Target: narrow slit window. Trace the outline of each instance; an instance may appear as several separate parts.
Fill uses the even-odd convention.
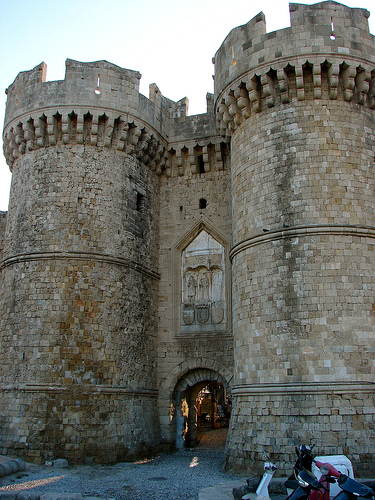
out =
[[[200,174],[201,174],[205,173],[205,169],[204,164],[203,155],[198,155],[197,160],[198,158],[198,169]]]
[[[101,94],[100,87],[100,74],[98,74],[97,81],[97,85],[95,91],[96,94],[99,95]]]
[[[143,209],[144,201],[144,197],[141,193],[137,192],[136,201],[136,210],[138,211],[142,211]]]
[[[334,29],[334,24],[332,16],[331,18],[331,33],[330,38],[331,40],[335,40],[336,36],[335,38]]]

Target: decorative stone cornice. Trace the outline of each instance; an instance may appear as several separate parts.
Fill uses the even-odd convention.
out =
[[[290,103],[294,101],[321,100],[322,104],[326,104],[330,100],[341,100],[354,103],[375,110],[375,66],[365,60],[360,58],[332,56],[327,60],[326,55],[312,53],[292,58],[281,58],[270,61],[265,65],[261,65],[239,76],[218,94],[216,102],[216,116],[217,126],[222,136],[230,137],[239,125],[250,117],[266,109]]]
[[[42,384],[24,383],[20,383],[12,384],[0,384],[0,390],[6,392],[11,392],[15,391],[36,393],[37,392],[46,393],[50,392],[55,393],[62,393],[67,392],[70,394],[75,392],[80,393],[89,393],[90,395],[101,394],[118,394],[125,397],[127,395],[131,397],[137,396],[141,397],[154,398],[158,398],[158,390],[151,388],[141,388],[125,386],[109,385],[100,385],[82,384],[78,385]]]
[[[169,144],[168,159],[166,164],[165,173],[166,177],[181,177],[189,173],[193,174],[206,173],[216,171],[223,171],[228,169],[229,157],[230,153],[228,143],[220,136],[209,137],[198,140],[186,140],[185,142],[173,143]]]
[[[7,163],[12,168],[14,161],[21,156],[31,151],[54,146],[73,145],[77,144],[111,149],[127,153],[148,166],[159,175],[165,167],[167,159],[167,143],[154,129],[138,118],[132,117],[129,113],[123,114],[110,110],[98,108],[90,109],[74,106],[68,108],[60,108],[56,109],[44,108],[30,114],[24,114],[8,124],[4,130],[3,137],[4,141],[3,148]]]

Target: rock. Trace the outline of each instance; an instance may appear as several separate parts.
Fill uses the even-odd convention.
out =
[[[0,478],[4,477],[7,473],[6,474],[6,470],[3,464],[0,464]]]
[[[27,491],[18,492],[18,493],[16,497],[16,500],[40,500],[40,493],[31,492]]]
[[[287,496],[287,491],[285,485],[286,478],[276,478],[274,477],[271,481],[268,487],[268,490],[271,496],[279,495],[286,496]]]
[[[234,500],[242,500],[243,496],[249,493],[249,492],[248,488],[244,485],[233,489],[233,496]]]
[[[69,465],[68,461],[65,459],[58,459],[54,460],[53,464],[55,468],[67,468]]]
[[[8,475],[13,473],[13,469],[9,462],[11,461],[4,463],[3,466],[5,470],[5,475]]]
[[[19,468],[17,469],[20,471],[24,471],[26,467],[26,464],[24,460],[20,458],[17,458],[13,461],[17,462]]]
[[[11,460],[7,463],[11,466],[12,470],[12,473],[15,473],[19,471],[19,465],[16,460]]]
[[[245,481],[247,482],[248,492],[255,492],[257,489],[261,480],[261,478],[257,477],[251,477],[253,478],[249,478]]]
[[[83,498],[81,494],[77,493],[47,493],[49,492],[42,494],[41,493],[40,500],[83,500]]]
[[[2,491],[1,494],[1,500],[16,500],[16,498],[17,492],[7,491]]]

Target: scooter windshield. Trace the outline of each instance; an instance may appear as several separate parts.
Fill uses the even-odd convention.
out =
[[[312,473],[304,469],[298,473],[297,479],[299,484],[303,487],[305,488],[310,486],[314,489],[318,489],[321,486],[320,483]]]
[[[371,488],[367,486],[362,484],[351,478],[346,475],[342,474],[337,482],[342,489],[347,492],[353,494],[357,496],[370,498],[373,496],[373,492]]]

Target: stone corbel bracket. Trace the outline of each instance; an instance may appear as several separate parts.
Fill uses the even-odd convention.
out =
[[[139,119],[127,114],[122,115],[110,110],[89,109],[76,106],[71,108],[52,109],[48,108],[19,117],[8,125],[4,131],[3,142],[4,155],[11,170],[16,159],[23,155],[35,150],[56,146],[74,145],[78,144],[112,149],[130,154],[160,175],[165,168],[167,160],[167,143],[158,133],[147,124]]]
[[[216,122],[220,135],[230,138],[234,130],[244,121],[263,110],[295,102],[310,100],[319,100],[324,104],[333,100],[341,100],[370,108],[375,110],[375,67],[361,60],[354,59],[349,56],[344,59],[337,57],[333,57],[328,60],[311,54],[307,59],[301,57],[276,61],[269,65],[260,66],[253,71],[243,75],[234,81],[220,93],[216,102]]]

